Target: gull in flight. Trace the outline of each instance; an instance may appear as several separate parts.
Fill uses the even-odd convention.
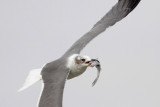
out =
[[[100,70],[101,69],[100,64],[100,62],[96,59],[92,59],[88,56],[86,56],[80,55],[81,50],[93,39],[101,33],[105,31],[106,29],[107,28],[113,25],[125,17],[137,6],[140,1],[141,0],[118,0],[118,4],[117,2],[112,8],[101,20],[96,23],[90,31],[85,34],[72,45],[60,58],[56,60],[46,64],[40,69],[35,69],[30,72],[23,86],[19,91],[21,91],[27,88],[36,82],[40,80],[44,81],[43,82],[43,90],[40,98],[38,107],[62,107],[63,92],[64,88],[65,82],[67,79],[71,79],[80,75],[84,72],[86,71],[87,67],[91,66],[92,67],[96,66],[98,73],[97,77],[94,81],[92,85],[94,85],[98,79]]]

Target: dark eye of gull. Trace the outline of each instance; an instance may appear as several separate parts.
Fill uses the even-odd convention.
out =
[[[81,61],[85,62],[85,59],[81,59]]]

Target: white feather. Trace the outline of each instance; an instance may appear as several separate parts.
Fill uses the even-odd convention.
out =
[[[22,91],[27,88],[34,84],[35,83],[42,79],[41,72],[42,69],[34,69],[30,71],[29,74],[26,79],[22,87],[22,88],[19,89],[18,92]]]
[[[40,93],[37,104],[37,107],[39,106],[39,103],[42,92],[44,87],[44,83],[42,81],[42,85]]]

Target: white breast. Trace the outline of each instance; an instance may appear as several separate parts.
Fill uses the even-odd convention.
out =
[[[79,67],[81,66],[76,66],[76,65],[69,70],[71,70],[69,74],[67,79],[71,79],[80,75],[85,72],[85,71],[87,67],[81,67],[83,66]]]

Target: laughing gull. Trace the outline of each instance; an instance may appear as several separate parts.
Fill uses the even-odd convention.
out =
[[[25,89],[26,88],[34,83],[40,79],[42,79],[44,84],[43,90],[40,99],[38,107],[62,107],[63,92],[66,79],[71,79],[82,74],[86,69],[89,66],[96,66],[98,70],[98,66],[100,65],[98,60],[93,61],[90,57],[80,55],[81,50],[94,38],[111,26],[125,17],[137,6],[140,1],[141,0],[118,0],[118,4],[117,2],[108,13],[99,21],[94,25],[92,29],[75,42],[64,54],[63,56],[58,59],[49,63],[45,64],[45,66],[41,69],[36,69],[31,72],[30,73],[28,77],[28,82],[21,90]]]

